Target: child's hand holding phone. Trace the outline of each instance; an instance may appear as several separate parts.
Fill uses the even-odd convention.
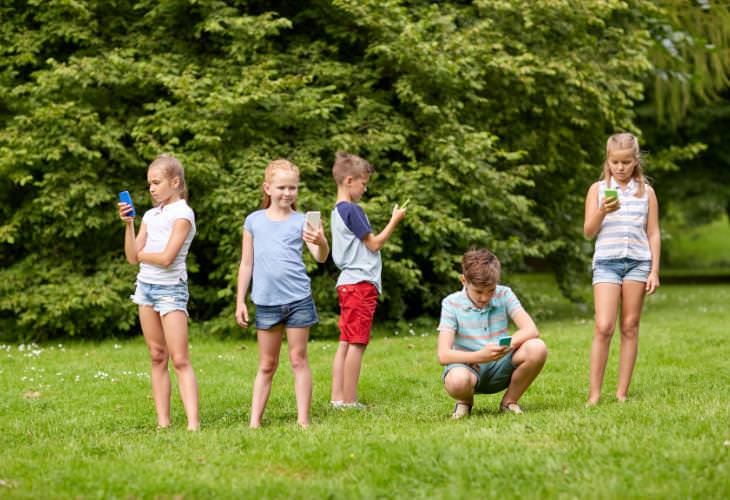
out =
[[[119,214],[121,219],[126,222],[132,220],[136,215],[136,211],[133,204],[131,197],[128,191],[123,191],[119,193]]]
[[[603,201],[601,205],[601,210],[605,213],[610,213],[615,211],[620,208],[620,203],[618,197],[618,193],[616,189],[606,189],[604,192],[604,197]]]

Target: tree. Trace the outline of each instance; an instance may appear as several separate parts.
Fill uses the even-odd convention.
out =
[[[146,166],[159,152],[172,151],[185,164],[199,231],[190,253],[191,313],[214,328],[233,329],[232,309],[243,216],[258,207],[263,168],[270,159],[284,156],[298,164],[302,172],[301,208],[328,211],[335,194],[329,170],[335,151],[343,149],[364,156],[377,168],[365,207],[375,228],[383,227],[393,203],[412,197],[407,221],[385,249],[383,318],[394,319],[437,311],[440,299],[455,287],[460,255],[472,244],[492,247],[507,269],[519,269],[529,256],[549,260],[568,294],[572,275],[587,261],[579,228],[585,189],[598,176],[602,145],[609,131],[633,128],[633,110],[651,66],[647,57],[651,42],[640,13],[654,6],[644,1],[592,0],[578,3],[548,0],[454,2],[349,0],[308,3],[198,0],[118,1],[111,3],[90,0],[75,3],[3,1],[0,88],[0,198],[3,221],[0,227],[0,329],[6,337],[127,334],[136,322],[134,310],[127,301],[135,271],[122,260],[121,227],[116,215],[116,191],[129,189],[141,211],[145,206],[144,183]],[[315,269],[310,261],[317,303],[331,332],[336,311],[333,265]]]

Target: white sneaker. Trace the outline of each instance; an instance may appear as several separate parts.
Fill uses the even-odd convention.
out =
[[[341,400],[331,400],[330,403],[331,407],[335,409],[342,409],[344,404],[345,403]]]

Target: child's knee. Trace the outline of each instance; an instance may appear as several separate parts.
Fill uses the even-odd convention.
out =
[[[529,340],[522,345],[527,348],[527,358],[532,361],[539,362],[543,362],[547,359],[548,351],[547,347],[544,341],[538,338],[534,338]]]
[[[612,338],[615,328],[615,322],[596,322],[595,333],[596,337],[605,340],[609,340]]]
[[[445,389],[451,394],[462,394],[466,392],[472,391],[476,382],[476,377],[468,370],[464,368],[455,368],[450,370],[445,379]]]

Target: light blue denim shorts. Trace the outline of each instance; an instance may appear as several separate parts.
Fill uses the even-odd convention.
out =
[[[187,282],[183,281],[177,284],[171,285],[148,284],[137,280],[135,293],[129,297],[133,302],[141,306],[150,306],[162,316],[172,311],[181,310],[188,316],[187,305],[189,297]]]
[[[651,270],[651,261],[636,260],[627,258],[621,258],[623,259],[599,260],[594,263],[592,284],[603,283],[607,283],[622,284],[624,280],[636,281],[645,283]]]
[[[318,316],[315,304],[311,295],[303,299],[286,304],[280,305],[256,305],[255,321],[257,329],[264,330],[268,330],[281,323],[287,327],[296,328],[302,328],[311,326],[319,322]]]
[[[500,392],[508,387],[511,381],[512,374],[516,368],[512,363],[512,356],[513,352],[510,352],[498,360],[478,365],[479,369],[478,371],[472,366],[467,364],[459,363],[448,364],[444,368],[441,380],[445,381],[446,376],[450,370],[456,367],[464,367],[476,375],[477,381],[474,390],[476,394],[491,394]]]

